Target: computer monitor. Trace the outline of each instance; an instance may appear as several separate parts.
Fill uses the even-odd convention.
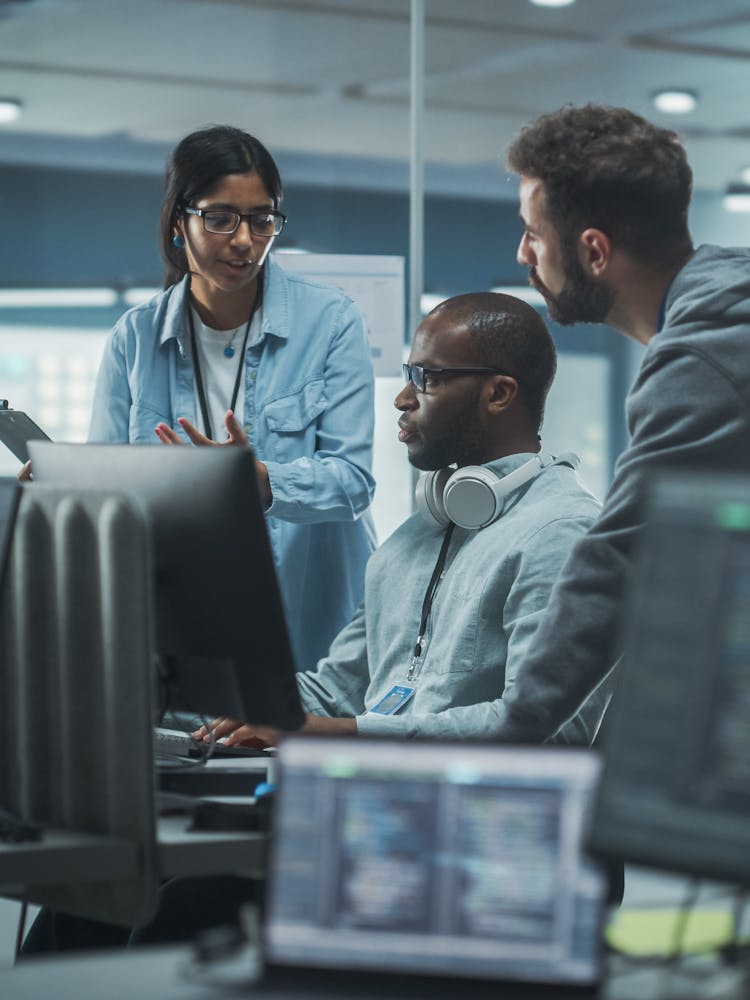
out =
[[[554,997],[562,985],[591,986],[599,980],[605,879],[596,864],[581,850],[600,764],[597,754],[589,749],[523,747],[418,741],[405,748],[403,741],[360,737],[328,739],[297,734],[286,739],[279,749],[265,932],[268,962],[275,968],[358,970],[367,983],[377,972],[555,984]]]
[[[14,524],[21,493],[21,486],[16,478],[6,477],[0,477],[0,590],[2,589],[8,564]]]
[[[745,884],[750,883],[750,475],[674,473],[661,475],[653,484],[644,536],[632,589],[625,656],[610,710],[603,777],[595,809],[591,843],[594,849],[630,862]]]
[[[162,707],[213,716],[222,715],[290,730],[298,728],[304,719],[296,683],[296,673],[256,480],[253,455],[250,449],[184,446],[29,443],[34,482],[128,493],[144,511],[151,528],[156,607],[156,642],[160,677],[168,692]]]

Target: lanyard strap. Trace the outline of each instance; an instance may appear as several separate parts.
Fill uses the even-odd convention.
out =
[[[407,678],[409,681],[413,680],[420,664],[420,659],[423,647],[423,641],[434,598],[445,563],[455,524],[451,522],[448,526],[444,536],[438,557],[423,600],[419,630]]]
[[[213,441],[213,432],[199,359],[190,301],[188,295],[187,302],[187,314],[197,391],[206,436]],[[257,286],[252,308],[245,329],[231,402],[228,408],[234,412],[238,396],[241,378],[245,362],[245,353],[251,324],[259,304],[262,293],[262,273],[258,273],[257,280]]]

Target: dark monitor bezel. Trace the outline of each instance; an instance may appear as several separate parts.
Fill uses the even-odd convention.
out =
[[[716,512],[725,505],[750,504],[750,476],[736,473],[701,474],[690,470],[663,471],[653,477],[646,502],[646,524],[640,544],[625,613],[625,649],[607,718],[602,750],[604,762],[602,778],[594,809],[589,847],[599,855],[639,865],[750,886],[750,816],[715,797],[705,798],[705,772],[709,768],[716,693],[722,683],[722,646],[719,579],[705,577],[694,553],[712,551],[720,562],[737,542],[737,528],[722,523]],[[655,707],[654,686],[664,684],[664,645],[685,649],[676,710],[667,718]],[[640,721],[646,712],[657,713],[662,745],[651,771],[632,771],[632,753],[646,746]],[[697,639],[688,641],[664,611],[664,601],[677,602],[689,609],[690,631],[697,627]],[[665,586],[665,567],[669,568],[670,584]],[[663,773],[662,761],[668,764],[670,777]],[[680,566],[670,562],[678,551]]]
[[[603,925],[606,915],[606,871],[585,852],[587,814],[583,816],[577,889],[593,893],[591,905],[596,912],[593,961],[587,975],[550,975],[550,969],[529,968],[523,976],[498,959],[493,969],[459,966],[453,961],[430,961],[417,951],[411,960],[389,963],[386,953],[369,961],[350,952],[327,917],[316,929],[341,951],[334,959],[323,953],[301,955],[294,940],[287,946],[278,944],[276,877],[283,876],[302,859],[282,857],[281,824],[287,821],[285,806],[288,799],[289,758],[292,753],[313,769],[315,760],[327,756],[333,769],[328,775],[345,779],[352,774],[350,757],[369,772],[383,771],[382,778],[391,782],[408,781],[420,774],[430,781],[430,771],[441,775],[440,783],[474,784],[483,782],[482,765],[485,761],[484,779],[490,784],[501,776],[511,786],[541,788],[545,780],[549,789],[566,771],[570,779],[591,782],[590,794],[592,798],[600,769],[600,756],[595,749],[579,747],[498,746],[487,742],[420,739],[405,748],[404,741],[388,737],[333,737],[300,733],[288,736],[280,746],[276,766],[277,789],[272,829],[264,935],[266,962],[274,974],[303,969],[307,975],[323,977],[334,969],[362,976],[378,976],[384,969],[383,983],[434,981],[436,976],[471,988],[471,984],[508,982],[519,995],[533,984],[545,995],[564,996],[593,994],[603,974]],[[320,858],[314,869],[330,879],[332,875]],[[570,824],[567,800],[564,807],[565,823]],[[332,817],[330,804],[325,805],[326,815]],[[538,785],[532,777],[538,766]]]
[[[22,491],[21,483],[14,477],[0,477],[0,591],[4,585],[5,578],[9,565],[13,533]]]
[[[298,729],[304,719],[296,681],[296,671],[256,478],[254,455],[250,448],[29,442],[35,483],[118,491],[130,496],[144,512],[151,528],[156,600],[156,642],[161,678],[170,688],[167,707],[213,716],[223,715],[289,730]]]

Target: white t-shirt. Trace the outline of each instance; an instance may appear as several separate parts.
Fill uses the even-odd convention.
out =
[[[225,415],[230,406],[239,367],[243,368],[234,412],[238,423],[242,425],[244,418],[245,386],[244,377],[245,360],[242,348],[245,333],[246,323],[232,330],[215,330],[205,325],[195,309],[191,306],[198,358],[208,410],[213,432],[213,440],[222,441],[226,440]],[[262,308],[255,310],[248,337],[249,344],[258,338],[262,319]],[[196,422],[199,429],[206,433],[196,381],[194,391]],[[224,352],[229,345],[234,348],[233,357],[227,357]]]

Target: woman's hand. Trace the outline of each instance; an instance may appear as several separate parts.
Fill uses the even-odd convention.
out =
[[[189,421],[183,417],[178,418],[178,423],[193,444],[199,446],[214,446],[237,445],[247,447],[249,443],[246,434],[235,418],[232,411],[228,410],[225,416],[225,427],[229,438],[224,442],[217,442],[210,439],[202,433]],[[156,436],[165,444],[183,444],[184,442],[177,432],[166,423],[160,422],[155,429]]]
[[[227,410],[225,417],[225,426],[228,436],[226,442],[216,442],[203,435],[190,421],[182,417],[178,418],[178,423],[192,443],[197,446],[214,446],[218,447],[233,446],[249,447],[249,441],[243,429],[236,419],[233,411]],[[273,498],[266,464],[255,459],[256,474],[261,500],[265,509],[270,508]],[[155,429],[155,433],[162,443],[170,445],[181,445],[185,443],[176,431],[164,422],[160,422]]]
[[[17,479],[21,482],[27,482],[32,480],[31,461],[27,461],[22,467],[17,474]]]

